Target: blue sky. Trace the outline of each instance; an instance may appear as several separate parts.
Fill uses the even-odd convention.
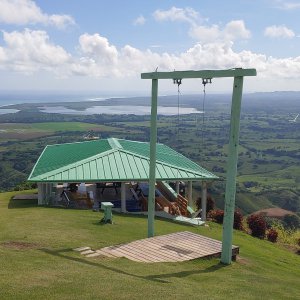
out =
[[[214,69],[224,69],[236,67],[256,68],[259,75],[255,78],[246,78],[245,91],[300,90],[300,22],[300,1],[271,0],[209,1],[101,1],[83,0],[69,1],[53,0],[49,1],[15,0],[0,0],[0,73],[1,83],[0,90],[25,90],[98,91],[124,93],[135,92],[146,95],[149,91],[150,83],[140,79],[140,72],[152,72],[158,67],[159,71]],[[216,92],[231,91],[231,80],[215,80],[211,90]],[[199,88],[199,81],[187,80],[184,86],[185,92],[197,92]],[[171,82],[160,82],[160,91],[168,93],[174,90]]]

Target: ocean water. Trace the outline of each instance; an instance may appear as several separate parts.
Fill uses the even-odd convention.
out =
[[[139,96],[135,93],[127,94],[104,93],[102,94],[94,92],[88,93],[65,93],[41,92],[6,92],[0,91],[0,114],[13,113],[19,112],[18,110],[7,108],[2,110],[1,107],[15,104],[30,103],[41,103],[40,111],[48,113],[53,113],[81,115],[104,114],[112,114],[119,115],[123,114],[146,115],[151,115],[151,106],[133,105],[114,105],[96,106],[89,107],[84,110],[74,110],[60,105],[54,106],[47,106],[47,103],[75,102],[94,101],[106,101],[111,98],[129,98]],[[178,112],[178,108],[174,106],[166,106],[158,106],[158,114],[163,115],[176,115]],[[201,112],[191,107],[180,107],[180,114],[202,113]]]
[[[60,93],[46,92],[48,91],[42,92],[6,92],[0,91],[0,107],[3,106],[16,104],[29,103],[46,103],[67,102],[71,102],[94,101],[104,101],[109,98],[116,97],[126,97],[126,95],[115,95],[112,93],[103,94],[91,93]]]

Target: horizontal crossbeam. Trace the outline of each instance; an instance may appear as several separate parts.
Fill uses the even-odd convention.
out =
[[[142,73],[141,76],[142,79],[172,79],[195,78],[210,78],[231,77],[254,76],[256,76],[256,69],[252,69],[234,68],[235,69],[221,70],[204,70],[196,71],[192,70],[188,71],[182,71],[162,72],[158,72]]]

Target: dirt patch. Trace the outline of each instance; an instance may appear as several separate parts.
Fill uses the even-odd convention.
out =
[[[1,245],[2,246],[6,248],[17,250],[25,250],[36,249],[41,247],[41,245],[36,243],[23,242],[19,241],[8,241],[6,242],[2,242]]]
[[[294,212],[279,208],[280,207],[274,207],[276,208],[272,208],[260,210],[252,214],[259,214],[267,217],[276,218],[282,218],[286,215],[292,215],[296,214]]]
[[[244,265],[251,265],[251,264],[250,260],[249,260],[238,255],[237,254],[236,260],[239,264]]]

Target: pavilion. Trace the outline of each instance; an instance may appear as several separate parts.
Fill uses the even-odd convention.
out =
[[[53,196],[57,183],[112,183],[119,182],[121,187],[121,212],[126,212],[126,185],[131,182],[149,182],[150,148],[150,143],[134,141],[112,138],[71,143],[50,145],[46,146],[36,163],[27,181],[38,183],[38,205],[46,205]],[[184,181],[188,183],[188,195],[187,197],[189,206],[193,206],[192,199],[192,183],[196,181],[202,182],[202,199],[206,199],[207,182],[217,180],[218,177],[200,166],[186,157],[167,146],[163,144],[157,143],[156,172],[156,182]],[[178,183],[175,190],[178,194]],[[202,216],[205,221],[205,213]]]

